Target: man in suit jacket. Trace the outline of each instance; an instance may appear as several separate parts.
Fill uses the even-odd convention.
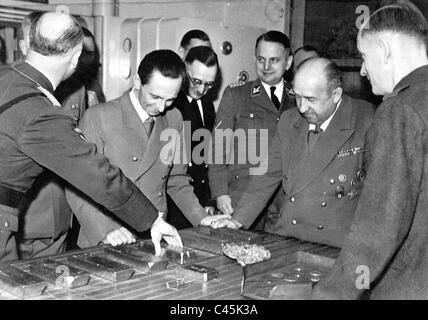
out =
[[[224,213],[231,214],[247,188],[250,177],[250,168],[258,165],[252,165],[248,155],[252,150],[248,150],[248,154],[243,154],[245,161],[238,161],[240,150],[239,143],[226,142],[223,146],[221,156],[216,150],[223,142],[215,139],[215,131],[230,130],[237,132],[242,129],[248,137],[248,148],[256,149],[254,154],[259,154],[260,144],[264,142],[260,139],[263,129],[268,129],[268,144],[272,142],[277,124],[283,111],[295,107],[295,102],[288,83],[283,80],[283,73],[289,69],[292,63],[292,58],[289,39],[286,35],[278,31],[270,31],[257,38],[255,49],[255,66],[258,79],[245,84],[241,83],[227,87],[223,94],[216,117],[213,134],[213,164],[209,165],[209,182],[212,196],[216,198],[218,209]],[[281,203],[281,193],[277,192],[277,197],[272,199],[273,205],[267,206],[270,214],[274,215],[278,214]],[[248,129],[257,129],[257,135],[253,138]],[[228,154],[233,154],[235,161],[230,161],[226,158]],[[263,221],[260,222],[255,228],[259,229],[263,228]]]
[[[374,105],[343,95],[341,73],[333,62],[324,58],[311,58],[303,63],[297,71],[293,84],[293,89],[296,96],[297,108],[284,112],[279,123],[276,136],[269,148],[268,161],[268,170],[265,175],[253,176],[246,192],[242,197],[233,215],[233,219],[217,223],[214,227],[228,226],[248,228],[263,208],[268,199],[282,181],[285,198],[280,216],[269,231],[287,236],[292,236],[306,240],[341,247],[352,220],[357,202],[358,188],[364,176],[363,157],[366,147],[366,133],[371,124],[374,111]],[[319,132],[315,133],[310,131],[319,127]]]
[[[186,175],[187,163],[181,162],[183,121],[180,112],[174,108],[170,108],[179,93],[184,75],[175,78],[170,75],[173,71],[178,72],[175,66],[183,64],[178,55],[169,50],[157,50],[148,54],[141,62],[134,80],[134,87],[118,99],[92,107],[86,111],[79,125],[87,140],[96,144],[98,149],[113,163],[122,169],[126,176],[130,178],[147,197],[159,211],[167,212],[166,194],[168,193],[193,225],[210,223],[211,219],[199,203]],[[81,226],[78,244],[80,248],[95,245],[102,241],[114,245],[132,243],[135,239],[128,226],[118,222],[101,207],[79,193],[69,189],[67,193],[68,201]],[[177,133],[171,136],[167,132]]]
[[[382,104],[377,109],[373,124],[368,134],[368,143],[369,147],[366,177],[350,232],[332,270],[314,289],[313,299],[355,299],[370,289],[372,299],[428,299],[428,168],[427,150],[428,140],[428,63],[426,38],[428,31],[428,24],[426,19],[416,6],[410,2],[402,1],[379,8],[362,24],[357,37],[357,46],[363,58],[361,74],[369,79],[374,94],[384,96]]]
[[[217,56],[211,48],[206,46],[198,46],[189,50],[186,56],[185,61],[187,77],[182,89],[178,95],[172,106],[177,108],[181,113],[185,122],[185,130],[190,130],[190,134],[185,134],[185,137],[191,138],[196,131],[206,130],[210,133],[213,127],[215,116],[215,109],[212,101],[207,95],[210,89],[214,87],[218,69],[218,63]],[[190,182],[198,199],[200,204],[208,211],[213,211],[214,207],[210,206],[211,195],[208,182],[208,164],[204,161],[204,150],[193,157],[193,152],[197,146],[203,142],[196,139],[192,139],[186,142],[186,147],[191,148],[187,151],[191,158],[187,172],[190,176]],[[179,229],[192,226],[175,204],[169,201],[168,206],[168,221]]]

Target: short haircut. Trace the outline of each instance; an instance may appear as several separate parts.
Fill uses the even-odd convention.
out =
[[[192,39],[198,39],[202,41],[210,42],[210,38],[209,37],[204,31],[195,29],[196,30],[191,30],[186,33],[182,38],[180,45],[181,47],[186,48],[189,46]]]
[[[257,49],[257,47],[260,41],[274,42],[277,43],[281,44],[286,50],[289,49],[291,54],[290,39],[283,33],[279,31],[273,30],[271,30],[259,36],[256,41],[255,49]]]
[[[396,2],[387,5],[380,8],[371,14],[366,24],[363,25],[360,29],[360,35],[370,34],[385,31],[391,31],[400,33],[414,37],[426,44],[427,40],[428,30],[427,20],[416,5],[408,1],[398,0]]]
[[[297,69],[296,74],[302,69],[316,64],[323,67],[324,74],[327,84],[327,90],[331,93],[335,89],[339,87],[343,87],[343,73],[335,62],[326,58],[318,57],[312,57],[302,62]]]
[[[206,67],[218,66],[218,59],[216,54],[210,47],[202,46],[197,46],[199,47],[194,47],[190,49],[186,56],[185,61],[185,62],[190,64],[194,62],[195,60],[200,62],[204,64]]]
[[[31,22],[30,33],[30,48],[34,51],[46,56],[57,55],[64,55],[83,41],[83,33],[79,24],[71,15],[63,14],[69,18],[69,26],[64,25],[62,32],[57,35],[54,39],[46,37],[47,36],[41,33],[41,28],[46,22],[45,21],[47,14],[52,14],[52,12],[48,12],[40,15]],[[51,26],[51,28],[55,28],[55,26]]]
[[[186,70],[185,65],[181,58],[174,52],[170,50],[162,49],[164,50],[156,50],[151,52],[144,57],[140,64],[138,68],[138,75],[143,86],[149,82],[154,71],[158,71],[165,77],[176,79],[180,78],[185,79]]]
[[[320,52],[313,46],[309,45],[305,45],[301,47],[300,47],[294,51],[294,55],[301,50],[308,52],[314,52],[319,56],[321,56]]]

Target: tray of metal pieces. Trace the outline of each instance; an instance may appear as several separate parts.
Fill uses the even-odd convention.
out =
[[[334,263],[335,259],[331,257],[331,250],[326,248],[327,257],[321,252],[313,253],[302,251],[298,251],[283,257],[277,257],[270,260],[247,265],[243,268],[243,272],[241,285],[241,295],[249,298],[263,300],[298,300],[310,298],[313,286],[321,280],[329,271]]]
[[[193,228],[180,230],[179,232],[183,242],[186,247],[195,248],[217,254],[222,254],[222,245],[225,243],[231,242],[239,244],[260,244],[263,242],[265,235],[248,231],[227,228],[213,229],[209,227],[200,226]]]
[[[111,258],[105,251],[100,251],[102,252],[85,253],[76,254],[65,258],[61,260],[72,266],[83,270],[93,275],[104,279],[113,282],[118,282],[125,281],[131,278],[135,271],[133,267],[117,261]]]
[[[31,263],[28,268],[30,273],[46,281],[50,284],[60,288],[71,288],[69,289],[85,286],[89,283],[91,276],[87,271],[77,268],[70,264],[65,260],[59,261],[51,259],[42,259],[44,260],[36,261]]]
[[[1,289],[9,293],[22,299],[33,298],[41,295],[47,287],[48,285],[46,281],[38,277],[13,266],[9,265],[2,265],[0,268],[0,289]]]

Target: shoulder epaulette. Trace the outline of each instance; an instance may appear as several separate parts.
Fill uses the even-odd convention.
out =
[[[288,95],[292,95],[294,96],[295,94],[292,88],[291,84],[287,83],[289,82],[284,81],[284,87]]]
[[[230,88],[234,88],[242,86],[247,82],[240,80],[237,81],[230,84],[229,85]]]

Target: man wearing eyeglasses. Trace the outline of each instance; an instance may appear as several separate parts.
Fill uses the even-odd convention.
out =
[[[218,69],[218,62],[216,53],[209,46],[198,46],[190,49],[186,55],[185,60],[187,78],[173,106],[180,110],[184,120],[190,125],[191,137],[196,130],[205,129],[211,133],[215,117],[215,111],[213,103],[207,94],[215,85]],[[200,203],[208,213],[213,213],[214,207],[209,205],[209,201],[211,197],[208,181],[208,165],[204,162],[193,158],[189,161],[187,173],[190,175],[190,182],[194,188],[194,192]],[[179,229],[192,226],[175,205],[171,202],[168,217],[168,221]],[[197,145],[203,141],[192,141],[187,143],[191,148],[191,155]],[[205,155],[201,154],[201,158]]]
[[[283,78],[284,72],[291,67],[292,59],[289,39],[284,33],[277,31],[268,31],[257,38],[255,49],[255,68],[258,79],[250,82],[229,86],[225,90],[217,112],[214,127],[219,130],[225,130],[230,129],[234,132],[241,129],[246,132],[249,138],[249,129],[257,129],[257,138],[248,142],[248,148],[255,148],[258,155],[261,141],[260,136],[262,129],[268,129],[268,144],[270,145],[274,136],[276,127],[281,115],[285,110],[295,107],[295,101],[291,91],[291,87]],[[239,150],[238,143],[223,146],[223,153],[224,159],[216,159],[214,164],[209,165],[209,179],[212,196],[216,198],[218,209],[224,213],[232,214],[236,205],[247,188],[250,177],[250,170],[252,166],[247,156],[245,164],[236,160],[242,150]],[[276,192],[268,203],[264,212],[250,229],[264,229],[264,216],[274,217],[278,214],[282,204],[282,193]],[[226,154],[234,154],[234,163],[227,163]],[[217,141],[213,140],[213,149],[214,159],[219,157],[215,152]]]

